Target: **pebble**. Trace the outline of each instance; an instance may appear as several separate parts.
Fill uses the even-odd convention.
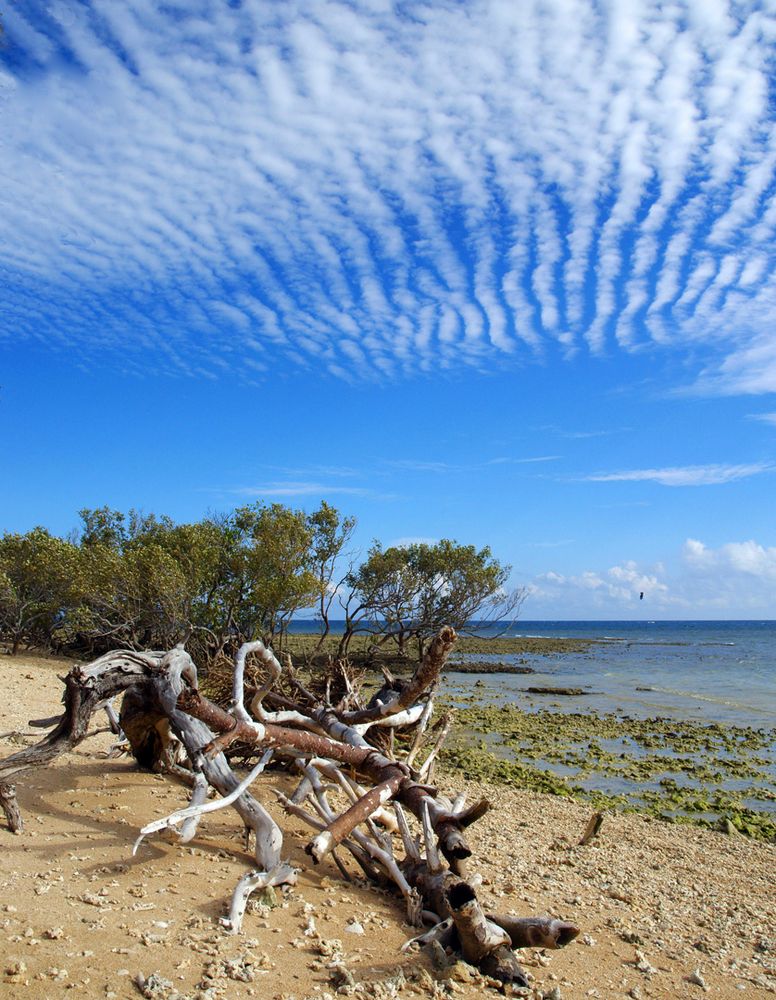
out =
[[[636,969],[646,975],[654,975],[658,970],[653,966],[650,963],[641,951],[637,950],[636,953],[636,958],[635,965]]]
[[[20,960],[10,963],[5,969],[5,975],[8,981],[14,983],[21,983],[27,970],[27,966],[25,962]]]
[[[706,982],[699,969],[696,969],[687,976],[687,981],[699,986],[704,989],[708,988]]]

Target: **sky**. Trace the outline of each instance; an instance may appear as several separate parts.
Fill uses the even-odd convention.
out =
[[[527,592],[524,619],[776,618],[776,2],[708,0],[498,0],[159,2],[152,0],[15,0],[0,17],[0,531],[72,531],[82,507],[138,508],[184,521],[261,499],[311,510],[323,499],[359,519],[353,547],[447,538],[490,548]]]

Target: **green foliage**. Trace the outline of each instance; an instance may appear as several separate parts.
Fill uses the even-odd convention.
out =
[[[238,535],[240,559],[239,574],[243,599],[234,619],[242,635],[249,637],[255,634],[281,635],[295,611],[314,606],[320,592],[319,582],[313,570],[312,550],[313,532],[306,515],[301,511],[294,511],[280,504],[264,505],[258,503],[237,509],[232,516],[232,522]]]
[[[383,549],[378,541],[372,546],[364,563],[348,575],[347,582],[351,589],[353,610],[349,613],[348,622],[351,629],[366,624],[395,638],[402,652],[408,639],[418,639],[421,655],[424,640],[444,625],[449,625],[462,632],[474,621],[512,618],[525,596],[522,590],[506,591],[510,568],[494,558],[489,547],[480,549],[444,539],[434,544],[420,543]]]
[[[10,640],[12,651],[16,651],[21,643],[46,642],[62,618],[63,611],[76,597],[78,582],[78,548],[69,542],[51,535],[45,528],[38,527],[23,535],[7,533],[0,538],[0,630]]]
[[[94,656],[114,647],[167,648],[184,639],[199,662],[208,663],[225,651],[229,655],[244,641],[260,637],[283,648],[290,619],[302,609],[316,609],[323,624],[314,652],[324,649],[329,631],[329,610],[342,585],[334,580],[356,522],[323,501],[311,514],[279,504],[257,502],[192,523],[177,524],[169,518],[103,507],[79,511],[81,524],[74,541],[58,538],[39,527],[24,535],[6,534],[0,538],[0,636],[16,651],[22,643],[48,646]],[[508,571],[489,552],[445,540],[434,545],[422,544],[384,550],[376,542],[363,565],[344,575],[356,602],[347,611],[352,629],[360,622],[398,639],[401,654],[409,637],[422,641],[445,623],[464,630],[469,619],[515,608],[520,596],[504,592]]]

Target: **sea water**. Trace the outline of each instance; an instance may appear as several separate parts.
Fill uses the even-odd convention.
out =
[[[776,727],[776,621],[566,621],[562,622],[517,622],[502,634],[509,637],[528,636],[581,638],[597,641],[584,652],[543,655],[475,654],[471,660],[503,662],[530,667],[536,674],[448,674],[448,681],[456,690],[466,690],[480,679],[500,697],[524,705],[529,710],[537,705],[537,698],[526,699],[525,690],[528,686],[583,688],[584,696],[564,699],[564,710],[627,714],[641,719],[657,716],[762,728]],[[549,707],[545,696],[537,707]]]
[[[593,640],[583,652],[544,654],[455,654],[454,659],[504,663],[530,669],[532,673],[461,673],[449,668],[443,676],[442,699],[455,704],[513,704],[527,712],[543,711],[611,715],[626,719],[672,719],[708,725],[717,723],[761,731],[766,744],[759,752],[761,777],[739,781],[732,777],[719,782],[719,787],[731,790],[751,784],[773,789],[776,782],[776,746],[772,738],[776,727],[776,621],[519,621],[506,628],[482,627],[473,631],[484,636],[567,638]],[[635,783],[594,773],[580,782],[584,787],[614,794],[628,794],[659,786],[657,781]],[[528,687],[581,689],[581,695],[533,694]],[[608,749],[637,757],[647,751],[628,740]],[[545,768],[579,783],[575,770],[548,761]],[[776,809],[776,801],[745,801],[748,807],[770,813]],[[500,756],[512,753],[499,748],[499,734],[494,732],[486,737],[491,750]],[[314,631],[314,622],[296,622],[293,631]],[[680,773],[671,775],[680,782],[693,784],[695,780]]]
[[[584,652],[543,655],[487,654],[460,657],[478,661],[499,661],[532,668],[533,674],[447,672],[442,694],[464,705],[474,697],[477,704],[514,704],[524,711],[578,712],[646,720],[672,719],[708,725],[717,723],[760,731],[764,742],[757,755],[759,775],[740,780],[729,777],[719,780],[714,787],[729,791],[756,786],[773,792],[776,782],[776,621],[710,621],[645,622],[522,622],[510,628],[507,635],[596,640]],[[588,789],[635,797],[645,789],[658,789],[658,781],[633,781],[594,773],[581,780],[573,771],[545,761],[546,769],[570,778]],[[632,741],[626,740],[608,750],[637,758],[647,752]],[[744,798],[743,805],[769,814],[776,810],[776,801]],[[533,694],[528,687],[581,689],[582,695]],[[695,788],[694,778],[674,772],[667,761],[666,776]],[[489,736],[492,751],[499,753],[499,734]],[[682,757],[702,763],[703,755],[683,752]],[[718,748],[719,759],[726,754]]]
[[[586,692],[583,697],[565,698],[564,710],[610,712],[644,718],[657,716],[767,728],[776,727],[776,621],[518,621],[508,626],[475,627],[476,634],[598,640],[584,652],[541,655],[472,653],[470,660],[499,662],[531,667],[535,674],[447,674],[447,684],[457,690],[467,690],[477,682],[480,695],[483,684],[493,689],[495,698],[513,701],[531,710],[525,692],[527,686],[580,687]],[[296,633],[316,632],[314,620],[296,620],[289,630]],[[343,622],[333,622],[332,633],[341,633]],[[546,696],[537,706],[549,707]]]

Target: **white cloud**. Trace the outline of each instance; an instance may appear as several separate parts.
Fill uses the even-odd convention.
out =
[[[755,541],[732,542],[713,548],[696,539],[688,539],[670,563],[647,566],[628,560],[604,570],[593,569],[574,574],[566,574],[550,571],[536,577],[530,584],[531,595],[524,608],[524,617],[551,618],[622,618],[647,616],[655,618],[720,618],[773,617],[773,597],[776,578],[776,547],[769,547]]]
[[[766,334],[758,334],[732,351],[725,360],[714,369],[708,369],[699,380],[698,387],[703,391],[727,394],[759,394],[776,392],[776,338],[770,331]],[[767,295],[763,292],[763,317],[765,321],[766,299],[770,303],[767,307],[770,311],[771,322],[776,309],[776,291],[770,290]],[[729,307],[732,312],[733,307],[741,304],[736,301]]]
[[[324,497],[337,494],[341,495],[364,496],[372,495],[373,491],[366,488],[347,486],[339,484],[326,484],[319,482],[274,482],[260,485],[239,487],[226,491],[231,493],[258,498],[271,498],[305,496],[313,496]]]
[[[723,484],[773,470],[774,466],[768,463],[752,463],[748,464],[714,464],[650,469],[630,470],[587,476],[585,481],[604,482],[653,482],[666,486],[679,487]]]
[[[751,414],[749,419],[752,419],[776,426],[776,412],[765,412],[767,413]]]
[[[532,604],[562,606],[566,601],[566,610],[561,612],[561,617],[570,617],[576,611],[586,608],[584,615],[590,615],[607,608],[612,611],[635,607],[642,599],[640,595],[653,607],[657,605],[663,606],[669,598],[669,585],[661,579],[662,567],[650,571],[642,569],[632,560],[602,571],[588,570],[577,574],[567,575],[551,571],[537,576],[530,584]],[[529,617],[538,611],[527,607],[524,613]]]
[[[0,75],[4,152],[14,164],[0,192],[1,338],[40,340],[96,365],[107,354],[129,371],[155,367],[194,377],[260,377],[280,364],[302,365],[349,379],[384,378],[543,354],[559,343],[564,352],[657,344],[707,353],[702,391],[762,393],[776,390],[774,245],[776,206],[770,197],[776,146],[768,99],[774,19],[766,10],[693,0],[666,5],[568,0],[420,4],[409,17],[390,4],[248,0],[239,6],[196,0],[182,13],[144,0],[90,3],[8,7],[3,19],[14,58]]]
[[[776,547],[764,547],[752,540],[743,542],[725,544],[718,549],[710,549],[698,540],[688,539],[684,547],[683,556],[687,566],[696,571],[741,574],[756,578],[762,581],[776,580]]]
[[[404,536],[391,540],[385,544],[385,548],[400,548],[418,544],[435,545],[440,539],[428,536]]]

